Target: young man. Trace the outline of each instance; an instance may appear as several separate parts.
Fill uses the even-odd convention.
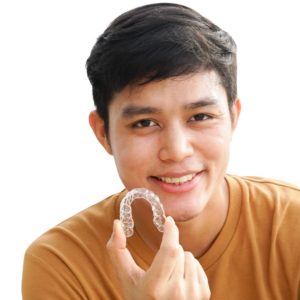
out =
[[[275,299],[300,299],[300,189],[287,184],[267,179],[234,176],[226,174],[231,137],[238,121],[240,105],[236,89],[236,49],[234,41],[227,33],[191,9],[175,4],[154,4],[137,8],[118,17],[99,38],[87,62],[87,72],[92,85],[96,110],[90,113],[90,124],[97,138],[108,153],[114,156],[118,171],[126,190],[106,199],[65,221],[43,235],[28,248],[24,262],[23,285],[23,299],[228,299],[232,300]],[[145,201],[139,200],[132,203],[135,226],[134,235],[126,240],[119,219],[120,202],[127,191],[138,187],[148,188],[159,196],[167,216],[163,235],[153,226],[151,209]]]

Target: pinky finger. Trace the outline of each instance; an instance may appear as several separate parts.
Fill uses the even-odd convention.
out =
[[[207,276],[203,268],[199,262],[198,261],[197,268],[197,273],[198,281],[202,288],[203,294],[204,295],[206,296],[206,299],[209,299],[211,295],[210,288],[209,289],[209,284]]]

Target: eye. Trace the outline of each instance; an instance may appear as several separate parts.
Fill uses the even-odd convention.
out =
[[[153,121],[148,119],[142,119],[144,120],[140,120],[136,122],[131,126],[134,128],[143,128],[155,126],[158,124]]]
[[[207,120],[212,118],[212,117],[206,114],[200,113],[198,114],[197,114],[192,117],[191,117],[190,121],[202,121]]]

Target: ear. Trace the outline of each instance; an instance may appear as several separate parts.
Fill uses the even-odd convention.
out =
[[[232,126],[232,128],[234,131],[238,123],[239,117],[241,110],[241,102],[239,98],[237,98],[233,103],[231,109]]]
[[[96,137],[100,143],[108,153],[112,155],[112,150],[111,146],[109,142],[109,139],[106,134],[104,121],[103,120],[96,111],[92,111],[89,115],[89,123]]]

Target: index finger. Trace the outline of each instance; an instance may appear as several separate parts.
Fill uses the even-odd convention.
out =
[[[176,265],[177,261],[179,257],[180,248],[179,241],[179,232],[177,227],[174,221],[171,217],[167,217],[164,226],[164,232],[160,248],[155,257],[152,264],[147,273],[148,276],[153,276],[153,278],[161,278],[159,279],[167,281],[170,277]]]

